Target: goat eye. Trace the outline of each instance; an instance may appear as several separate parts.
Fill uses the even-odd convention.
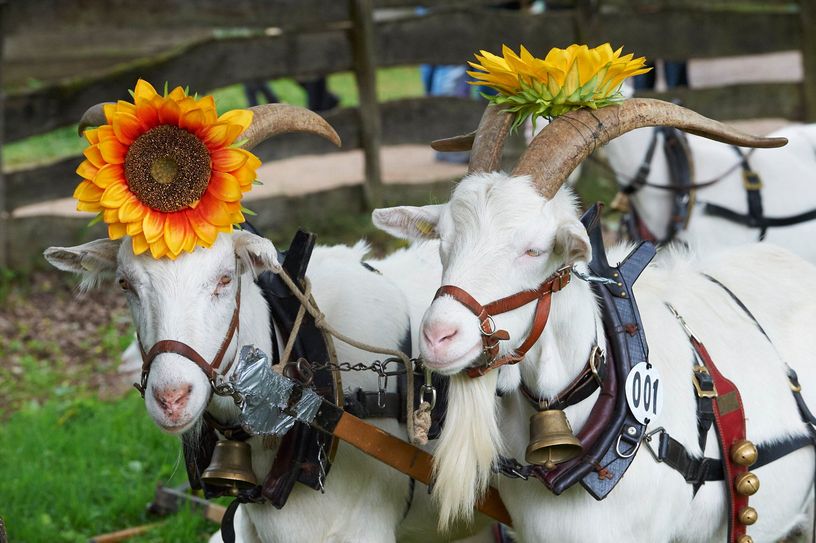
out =
[[[538,257],[544,254],[544,250],[534,249],[527,249],[529,250],[525,251],[525,255],[532,257]]]
[[[121,278],[117,281],[119,285],[122,290],[127,291],[131,288],[129,283],[125,278]]]
[[[232,279],[233,278],[229,275],[223,275],[219,280],[219,285],[224,286],[225,286],[231,283]]]

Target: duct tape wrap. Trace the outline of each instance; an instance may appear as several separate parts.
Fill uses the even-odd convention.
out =
[[[244,346],[241,351],[238,364],[230,380],[234,388],[243,398],[240,421],[243,428],[252,435],[267,436],[281,436],[287,433],[297,421],[308,424],[313,420],[321,404],[321,397],[311,389],[296,386],[296,382],[273,371],[268,355],[253,346]]]

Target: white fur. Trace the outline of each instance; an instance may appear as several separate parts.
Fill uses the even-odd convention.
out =
[[[748,213],[741,166],[722,176],[740,161],[731,146],[692,135],[687,135],[693,163],[693,181],[697,183],[723,176],[720,182],[696,191],[697,204],[693,209],[688,228],[680,233],[679,238],[693,243],[702,249],[715,249],[758,240],[759,229],[745,227],[729,221],[704,214],[702,210],[702,202],[718,204],[739,213]],[[748,160],[752,169],[757,172],[763,183],[762,198],[765,215],[771,217],[785,217],[816,209],[816,124],[791,126],[774,132],[771,136],[787,137],[790,141],[785,147],[777,149],[758,149],[751,152]],[[653,128],[642,128],[625,134],[609,142],[605,147],[610,165],[622,178],[617,181],[625,185],[633,178],[643,160],[653,133]],[[631,204],[641,216],[649,229],[660,239],[666,236],[673,197],[672,193],[646,186],[630,197]],[[792,226],[769,228],[765,241],[782,246],[816,263],[816,245],[812,241],[816,235],[816,220]],[[662,151],[662,134],[652,161],[648,182],[665,185],[670,184],[667,161]]]
[[[133,255],[130,244],[102,240],[74,248],[49,248],[45,257],[58,268],[82,274],[84,281],[114,274],[129,281],[128,299],[135,324],[146,349],[160,339],[175,339],[186,343],[210,360],[222,341],[234,307],[236,284],[242,280],[240,328],[224,359],[236,358],[240,345],[253,345],[271,353],[271,337],[267,305],[252,277],[264,270],[278,268],[275,249],[269,241],[242,231],[220,236],[211,249],[198,249],[173,261]],[[323,495],[298,483],[281,511],[270,505],[242,505],[236,518],[237,540],[270,543],[313,542],[346,542],[431,541],[447,541],[450,535],[436,532],[437,515],[423,486],[417,485],[409,515],[403,519],[409,498],[409,478],[341,442]],[[410,289],[411,300],[429,300],[441,281],[436,243],[403,250],[391,259],[370,262],[384,274],[372,273],[360,264],[368,248],[363,242],[351,247],[316,247],[308,269],[315,299],[331,325],[358,340],[394,349],[401,344],[410,325],[408,297],[402,288]],[[147,410],[156,423],[170,433],[194,440],[205,408],[224,422],[235,422],[238,413],[231,400],[212,396],[205,374],[189,360],[174,354],[163,354],[156,358],[150,373],[145,397]],[[169,421],[153,394],[158,388],[192,386],[188,404],[180,420]],[[253,468],[260,481],[267,473],[276,451],[265,449],[258,438],[251,439]],[[344,389],[377,390],[377,376],[371,372],[342,374]],[[336,341],[338,356],[341,362],[370,362],[377,357]],[[394,435],[405,436],[405,427],[394,420],[379,419],[372,422]],[[414,303],[414,337],[423,308]],[[223,275],[234,278],[230,284],[218,287]],[[396,379],[389,380],[388,390],[396,391]],[[463,529],[452,535],[465,536],[470,530]]]
[[[662,426],[694,455],[702,454],[697,443],[696,404],[691,383],[692,351],[688,339],[663,302],[673,304],[704,343],[720,370],[739,387],[745,406],[748,437],[760,443],[806,433],[786,380],[784,360],[798,371],[806,401],[816,406],[816,372],[812,352],[812,324],[816,318],[816,267],[772,244],[753,244],[703,261],[687,251],[663,251],[634,286],[650,349],[650,360],[663,374],[665,398],[663,412],[650,428]],[[482,304],[534,286],[571,258],[587,260],[586,241],[569,188],[563,188],[550,202],[539,196],[529,179],[494,173],[469,175],[457,186],[448,206],[435,211],[443,265],[443,282],[461,286]],[[623,479],[605,500],[598,502],[579,485],[556,497],[539,482],[494,478],[520,541],[582,542],[598,540],[652,543],[715,541],[725,539],[725,493],[722,482],[707,483],[693,499],[691,486],[674,470],[655,461],[643,446]],[[458,448],[439,447],[436,460],[440,474],[444,466],[446,477],[438,479],[433,491],[451,513],[463,512],[481,486],[483,455],[501,441],[507,454],[523,461],[528,439],[528,420],[534,411],[516,389],[520,378],[542,398],[552,397],[580,372],[596,339],[604,347],[597,302],[588,284],[574,277],[570,285],[553,295],[551,315],[544,333],[519,365],[500,369],[499,386],[508,392],[502,398],[477,392],[492,385],[483,378],[459,381],[477,391],[450,399],[458,423],[445,425],[443,443],[458,443]],[[759,511],[759,521],[748,530],[755,542],[773,542],[804,521],[812,496],[814,452],[807,447],[756,471],[762,486],[750,502]],[[421,354],[440,372],[456,374],[473,362],[480,348],[478,322],[471,312],[447,296],[432,302],[423,319],[423,328],[441,322],[458,329],[447,343],[432,348],[421,334]],[[528,333],[533,305],[493,317],[498,328],[508,330],[511,340],[502,344],[502,354],[517,346]],[[759,319],[774,341],[772,346],[723,290],[701,276],[700,270],[713,275],[731,288]],[[576,433],[584,425],[596,395],[565,410]],[[389,221],[411,223],[412,207],[378,211],[377,222]],[[492,436],[492,418],[480,432],[472,430],[496,405],[502,438]],[[623,246],[609,251],[610,263],[619,262],[631,248]],[[717,457],[716,439],[711,435],[704,454]],[[530,246],[544,252],[535,258],[524,254]],[[413,229],[409,225],[401,233],[411,237]]]

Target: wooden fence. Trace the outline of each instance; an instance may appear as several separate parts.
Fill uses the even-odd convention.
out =
[[[0,2],[0,30],[5,42],[2,69],[4,95],[0,95],[0,137],[8,143],[74,123],[89,104],[125,97],[137,78],[183,85],[202,91],[248,80],[322,75],[353,70],[359,90],[360,107],[335,110],[326,116],[342,137],[345,149],[364,148],[366,181],[362,189],[343,189],[346,199],[322,195],[339,210],[377,205],[384,197],[380,180],[379,146],[400,143],[421,143],[474,128],[484,104],[463,99],[432,97],[376,103],[375,68],[423,63],[460,64],[479,49],[498,50],[504,42],[515,47],[521,42],[537,53],[574,42],[625,44],[627,50],[653,58],[708,58],[798,50],[803,54],[804,80],[800,83],[758,83],[673,91],[690,108],[716,118],[730,120],[769,117],[816,121],[816,9],[812,0],[791,1],[771,0],[600,0],[548,1],[551,10],[541,14],[491,8],[496,0],[131,0],[35,0]],[[72,243],[100,232],[86,229],[84,220],[52,217],[9,219],[9,213],[20,206],[69,196],[77,181],[74,171],[80,159],[74,157],[49,164],[0,174],[0,265],[25,266],[47,243]],[[330,144],[294,134],[260,146],[256,151],[263,161],[307,153],[334,153]],[[314,208],[302,198],[287,202],[252,202],[273,226]],[[430,8],[426,15],[418,15],[414,8],[419,4]]]

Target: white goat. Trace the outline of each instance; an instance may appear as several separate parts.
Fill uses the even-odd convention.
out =
[[[102,239],[72,248],[50,248],[45,257],[59,269],[81,274],[86,285],[96,283],[101,277],[114,275],[127,297],[136,327],[145,346],[169,338],[185,342],[206,357],[218,350],[234,308],[236,287],[241,282],[240,328],[228,351],[227,360],[237,356],[240,345],[255,345],[267,352],[272,352],[268,307],[253,277],[263,270],[279,268],[273,243],[245,231],[221,235],[213,247],[180,256],[175,261],[154,259],[147,255],[134,256],[130,244]],[[409,478],[341,442],[327,482],[325,495],[297,484],[283,510],[276,510],[270,505],[241,505],[235,521],[237,541],[275,543],[327,541],[336,542],[446,541],[453,535],[436,532],[436,514],[424,489],[416,488],[410,510],[404,519],[410,498]],[[417,316],[412,330],[416,331],[425,304],[439,284],[441,269],[433,246],[405,249],[382,261],[370,261],[382,274],[367,270],[361,264],[367,249],[361,242],[353,247],[316,247],[308,271],[316,301],[330,323],[343,333],[366,342],[396,349],[410,326],[409,312]],[[209,382],[203,372],[189,360],[170,352],[157,357],[150,370],[145,397],[147,411],[161,429],[176,436],[195,435],[205,409],[223,422],[237,421],[238,411],[229,398],[211,395]],[[276,454],[263,446],[260,437],[250,439],[254,474],[262,481]],[[371,372],[343,373],[344,388],[377,390],[377,376]],[[374,356],[337,341],[339,361],[370,362]],[[372,422],[394,435],[405,435],[405,426],[392,419],[377,419]],[[397,283],[413,290],[404,293]],[[397,390],[392,378],[388,390]],[[453,536],[468,535],[461,530]]]
[[[678,235],[678,239],[690,241],[700,248],[716,248],[757,241],[760,231],[704,212],[704,203],[716,204],[741,214],[747,213],[748,208],[739,157],[732,147],[689,134],[688,141],[694,184],[720,178],[718,182],[695,191],[695,201],[687,228]],[[788,217],[816,209],[816,125],[796,125],[776,131],[770,136],[787,138],[790,142],[783,150],[774,151],[742,149],[752,170],[756,172],[763,183],[761,193],[764,215],[768,217]],[[654,133],[653,129],[645,128],[627,133],[606,144],[606,156],[621,188],[629,185],[643,162]],[[646,185],[629,196],[630,204],[657,240],[666,238],[672,214],[673,192]],[[811,241],[816,235],[816,219],[794,225],[768,228],[765,240],[786,248],[816,263],[816,246]],[[647,181],[657,185],[670,185],[669,165],[662,149],[663,136],[659,134]]]
[[[806,400],[816,402],[816,368],[812,360],[811,331],[816,314],[816,267],[769,243],[745,246],[708,262],[695,262],[692,255],[668,252],[646,270],[634,287],[650,349],[650,362],[660,370],[666,389],[662,414],[649,428],[663,427],[694,455],[719,457],[715,439],[709,439],[705,452],[698,446],[695,396],[690,381],[693,356],[689,340],[664,303],[674,305],[705,344],[719,369],[737,385],[744,399],[748,438],[760,443],[808,434],[790,391],[783,359],[799,372]],[[591,247],[569,188],[559,188],[568,173],[599,144],[640,125],[669,124],[744,145],[772,144],[739,136],[725,127],[672,105],[643,100],[592,112],[574,112],[556,120],[537,137],[513,174],[472,172],[458,184],[448,204],[422,207],[399,207],[374,211],[375,225],[403,238],[439,238],[444,284],[457,285],[483,304],[536,286],[561,266],[588,261]],[[469,512],[492,477],[491,469],[500,454],[523,459],[528,441],[528,420],[534,411],[518,390],[522,380],[535,396],[550,400],[582,370],[596,341],[605,348],[598,302],[588,283],[574,280],[552,296],[552,308],[545,330],[521,362],[473,379],[462,372],[479,359],[483,346],[479,319],[450,295],[434,299],[423,319],[420,351],[427,365],[451,377],[447,422],[436,454],[434,495],[441,507],[442,525]],[[682,476],[642,451],[618,485],[604,501],[598,502],[577,485],[556,497],[535,480],[501,479],[496,481],[520,541],[584,542],[598,540],[651,543],[725,540],[725,482],[707,482],[695,497]],[[814,452],[806,447],[755,471],[763,484],[752,500],[760,519],[749,531],[756,542],[774,542],[803,521],[813,488]],[[528,333],[535,303],[494,317],[496,329],[508,330],[511,340],[502,342],[499,356],[512,352]],[[724,291],[699,274],[702,270],[730,286],[764,325],[774,345],[770,344]],[[573,428],[581,430],[598,393],[565,410]],[[476,152],[481,139],[475,136],[474,162],[489,172],[497,165]],[[610,260],[616,263],[629,249],[625,247],[613,251]],[[488,112],[479,128],[491,133]]]
[[[225,362],[236,360],[241,346],[253,345],[271,354],[273,337],[282,353],[280,330],[270,330],[269,309],[254,279],[260,272],[280,268],[273,243],[245,231],[220,235],[211,248],[183,254],[175,260],[155,260],[147,254],[135,256],[129,237],[126,242],[99,240],[70,248],[50,248],[44,255],[56,268],[80,274],[85,289],[114,274],[127,296],[136,328],[145,351],[162,339],[180,341],[206,361],[213,360],[226,336]],[[401,540],[441,541],[449,539],[435,531],[435,514],[426,493],[409,485],[409,478],[346,445],[340,444],[326,487],[326,496],[296,484],[283,511],[266,504],[242,504],[234,520],[238,541],[289,542],[383,542]],[[313,284],[313,295],[330,324],[342,333],[368,343],[394,349],[401,345],[409,328],[416,332],[425,301],[439,284],[441,272],[438,260],[421,256],[426,249],[408,249],[375,264],[383,269],[382,276],[360,265],[367,248],[361,243],[353,247],[315,248],[307,275]],[[144,388],[145,406],[157,425],[167,432],[195,442],[205,411],[227,426],[237,422],[238,410],[228,398],[213,395],[204,368],[175,352],[162,351],[153,361]],[[275,104],[253,108],[253,122],[239,139],[247,150],[275,134],[298,131],[319,135],[339,144],[337,134],[321,117],[302,108]],[[259,438],[250,438],[253,468],[259,481],[263,481],[276,455],[276,449]],[[349,389],[378,390],[377,376],[372,372],[343,374],[344,384]],[[338,342],[336,346],[340,362],[370,362],[375,356]],[[80,127],[106,124],[103,105],[94,106],[82,117]],[[381,419],[375,422],[388,432],[403,436],[406,429],[395,420]],[[240,300],[237,334],[230,323]],[[393,378],[387,387],[393,392],[397,385]]]

